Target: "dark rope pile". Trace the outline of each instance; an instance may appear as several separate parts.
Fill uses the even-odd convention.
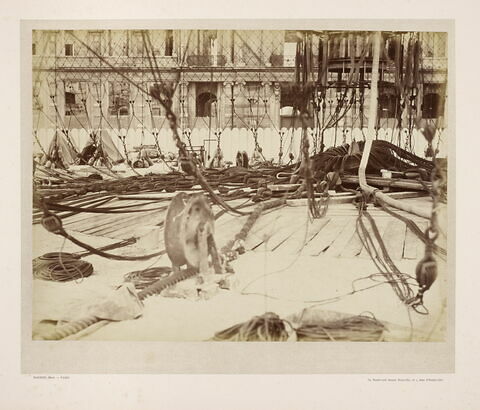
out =
[[[81,260],[79,256],[74,254],[62,252],[57,252],[53,253],[48,253],[33,260],[33,276],[37,279],[60,282],[64,282],[81,279],[88,277],[93,274],[93,266],[88,262]]]
[[[374,140],[372,145],[367,168],[367,172],[372,173],[380,173],[381,169],[386,169],[394,171],[405,172],[415,168],[421,168],[427,171],[426,177],[428,178],[434,166],[432,161],[426,160],[411,153],[387,141],[379,140]],[[358,149],[355,153],[350,153],[350,145],[346,144],[341,146],[329,148],[322,153],[317,154],[312,157],[315,171],[321,170],[324,172],[333,172],[341,169],[352,172],[358,170],[362,155],[364,144],[364,140],[358,143]]]
[[[107,192],[113,194],[130,194],[146,192],[174,192],[177,190],[182,190],[191,189],[196,182],[194,178],[179,172],[171,172],[167,174],[157,175],[133,176],[110,180],[104,180],[96,178],[74,177],[67,175],[57,175],[57,182],[53,185],[47,185],[39,183],[35,183],[35,190],[37,194],[43,197],[47,197],[53,200],[63,200],[77,197],[93,192]]]
[[[197,177],[178,172],[171,172],[167,174],[157,175],[133,176],[111,180],[106,180],[95,178],[76,177],[65,174],[56,174],[58,181],[53,185],[35,184],[35,193],[41,198],[56,202],[73,200],[91,193],[103,193],[109,195],[168,192],[173,192],[191,189],[200,182]],[[250,196],[241,192],[237,195],[232,195],[232,190],[243,188],[259,189],[267,184],[288,184],[293,173],[298,172],[300,163],[282,167],[265,167],[254,169],[249,169],[241,167],[234,167],[222,169],[203,169],[202,176],[211,189],[218,189],[220,193],[214,195],[224,200],[230,200]],[[373,142],[367,172],[377,174],[383,169],[387,169],[401,172],[408,172],[414,169],[423,170],[418,174],[428,181],[433,167],[433,162],[421,158],[386,141],[378,140]],[[323,176],[329,172],[338,172],[355,173],[359,168],[364,142],[358,142],[353,151],[348,144],[332,148],[312,156],[311,161],[314,179],[318,179],[319,175]],[[268,195],[260,198],[260,200],[269,199]]]

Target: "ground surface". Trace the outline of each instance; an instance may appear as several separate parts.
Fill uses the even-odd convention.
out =
[[[290,206],[262,215],[253,228],[245,243],[247,252],[231,264],[236,273],[232,290],[222,290],[208,300],[159,296],[146,298],[141,318],[94,327],[78,336],[86,340],[137,340],[192,341],[207,340],[220,330],[269,311],[277,313],[281,318],[287,318],[307,307],[356,315],[365,312],[371,312],[380,320],[390,324],[385,340],[442,340],[445,329],[445,264],[441,264],[440,277],[425,297],[425,303],[430,311],[429,315],[410,314],[395,294],[390,285],[367,277],[377,271],[355,232],[357,210],[350,204],[331,205],[325,218],[309,221],[305,206]],[[75,282],[61,283],[33,280],[33,320],[35,329],[40,320],[72,320],[81,317],[86,307],[103,299],[124,281],[124,274],[153,266],[169,266],[169,258],[165,255],[145,262],[114,261],[91,255],[84,259],[94,264],[95,272],[91,277]],[[104,246],[134,236],[143,236],[136,244],[112,252],[122,254],[145,254],[164,248],[162,227],[154,227],[163,221],[169,195],[143,207],[154,210],[145,213],[125,215],[102,215],[92,214],[68,217],[64,222],[65,228],[78,238],[96,247]],[[372,207],[371,213],[375,218],[390,255],[401,271],[414,276],[416,264],[423,256],[424,246],[401,222],[378,209]],[[54,251],[74,252],[80,249],[62,238],[49,233],[40,225],[33,225],[33,257]],[[216,221],[216,238],[220,248],[240,230],[246,218],[224,214]],[[431,207],[429,201],[424,198],[402,200],[424,207]],[[114,200],[109,206],[139,203],[139,199]],[[413,217],[414,221],[423,229],[428,225],[425,219]],[[441,236],[439,244],[446,246],[445,238]]]

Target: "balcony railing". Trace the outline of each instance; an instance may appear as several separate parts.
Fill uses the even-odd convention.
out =
[[[178,66],[177,58],[169,56],[161,56],[155,58],[155,62],[149,61],[146,57],[124,56],[102,56],[103,60],[93,56],[60,56],[56,57],[52,56],[34,56],[32,61],[34,69],[44,69],[73,70],[104,69],[112,66],[116,68],[150,68],[152,64],[161,68],[173,68]]]
[[[225,66],[226,62],[226,57],[223,55],[191,55],[187,57],[187,65],[194,67],[200,67]]]

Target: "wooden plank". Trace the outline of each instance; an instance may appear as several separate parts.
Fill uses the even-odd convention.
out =
[[[272,223],[267,225],[258,233],[259,239],[259,243],[251,249],[254,249],[263,244],[267,247],[262,246],[260,250],[271,250],[271,242],[274,243],[278,240],[279,237],[285,237],[292,228],[292,219],[291,215],[285,214],[280,214],[278,218],[274,219]]]
[[[307,224],[306,226],[306,222],[300,224],[297,230],[292,235],[288,237],[281,243],[275,248],[275,252],[285,252],[289,254],[293,254],[297,253],[308,245],[312,240],[324,227],[329,222],[330,218],[324,217],[320,219],[315,219]]]
[[[160,221],[164,219],[162,217],[164,213],[163,211],[155,211],[155,213],[139,216],[137,220],[132,221],[129,225],[120,229],[115,229],[108,233],[102,235],[110,238],[119,239],[127,239],[134,236],[136,230],[141,226],[156,225]]]
[[[305,255],[317,256],[321,254],[329,247],[342,231],[352,218],[339,217],[331,217],[329,221],[323,228],[310,242],[306,247],[304,251]]]
[[[350,258],[355,257],[359,255],[363,247],[363,245],[358,234],[357,229],[358,228],[354,228],[354,233],[350,239],[347,243],[345,247],[341,252],[339,256],[347,258]],[[357,222],[357,220],[355,220],[355,225]]]
[[[149,210],[155,210],[158,208],[162,208],[166,209],[166,206],[163,206],[155,204],[142,204],[128,209],[133,210],[143,210],[143,212],[138,212],[128,213],[127,211],[120,213],[93,214],[85,213],[83,214],[83,218],[69,224],[69,229],[84,231],[92,231],[92,233],[99,227],[110,224],[115,221],[132,218],[145,212],[149,212]],[[137,205],[137,202],[133,201],[130,205]]]
[[[403,258],[413,260],[418,260],[422,258],[424,253],[425,245],[414,233],[412,233],[410,229],[407,229],[404,249]],[[425,231],[428,225],[428,222],[416,223],[423,232]]]
[[[230,219],[224,221],[224,223],[215,226],[215,233],[214,237],[218,248],[225,246],[230,240],[234,239],[235,235],[239,233],[248,217],[248,216],[235,216]]]
[[[289,223],[285,227],[277,232],[269,239],[268,244],[268,248],[273,251],[274,251],[287,240],[298,232],[304,237],[305,233],[305,228],[307,224],[307,215],[303,215],[303,220],[298,217],[294,218],[289,218]],[[322,226],[326,224],[327,220],[325,218],[313,220],[313,222],[308,225],[314,228],[308,232],[307,238],[307,242],[320,230]]]
[[[381,217],[374,217],[379,232],[382,239],[388,226],[392,219],[392,217],[388,216],[385,216]],[[364,259],[369,259],[370,257],[365,247],[362,247],[362,249],[358,257]],[[367,230],[371,236],[374,241],[375,244],[377,244],[373,231],[370,224],[366,222],[366,224]]]
[[[339,228],[333,229],[332,233],[333,239],[327,249],[323,251],[325,255],[333,257],[338,257],[344,249],[349,240],[351,239],[354,234],[355,230],[355,224],[356,218],[349,217],[343,222],[343,226],[340,230]],[[333,234],[336,232],[337,235]]]
[[[136,213],[127,217],[123,215],[123,218],[116,218],[112,220],[107,224],[103,224],[87,231],[89,234],[101,236],[106,236],[117,231],[121,231],[125,228],[134,226],[136,227],[144,225],[157,225],[164,220],[166,213],[166,209],[162,210],[148,211],[144,213]]]
[[[388,225],[382,239],[389,254],[392,260],[401,260],[403,255],[403,250],[405,241],[406,229],[406,225],[401,221],[395,218],[393,218]]]
[[[94,225],[84,230],[86,232],[91,234],[95,234],[103,230],[117,227],[119,228],[125,226],[131,221],[150,212],[151,213],[156,211],[150,211],[146,210],[143,212],[126,213],[116,214],[106,214],[104,219],[96,221]]]
[[[409,229],[407,229],[406,233],[404,249],[403,254],[403,258],[406,259],[413,260],[417,259],[417,252],[418,242],[421,242],[419,238]]]
[[[373,186],[384,187],[393,187],[411,190],[425,191],[424,185],[419,182],[415,180],[405,179],[395,179],[379,177],[368,175],[366,179],[368,184]],[[346,176],[342,177],[342,182],[347,183],[359,184],[358,176],[351,176]],[[432,184],[429,182],[424,182],[425,185],[430,188]]]
[[[358,216],[358,210],[352,206],[352,207],[347,209],[345,208],[338,208],[334,206],[329,208],[327,215],[332,217],[341,216],[350,216],[354,217]],[[391,217],[391,215],[387,213],[380,209],[372,207],[368,207],[368,211],[373,218],[382,217]],[[424,222],[428,219],[417,217],[405,212],[401,211],[397,213],[412,220],[417,223],[418,222]]]
[[[83,221],[89,218],[91,218],[95,216],[99,216],[100,214],[89,213],[85,212],[81,212],[64,219],[64,225],[72,225],[76,222]],[[110,201],[103,205],[103,207],[107,207],[118,206],[118,202],[114,199]],[[133,200],[132,203],[133,205]]]
[[[89,224],[93,226],[102,220],[117,216],[122,214],[103,214],[83,212],[69,218],[65,221],[64,225],[68,225],[69,229],[76,230],[78,226],[88,225]],[[116,202],[112,201],[105,205],[105,207],[112,207],[120,205]],[[134,205],[138,201],[130,201],[123,205]]]
[[[262,214],[257,220],[248,234],[245,240],[245,249],[250,250],[254,247],[256,242],[260,236],[256,234],[261,231],[270,223],[272,223],[277,217],[278,219],[281,214],[275,211],[269,212],[271,213]]]
[[[349,195],[330,197],[329,200],[329,205],[341,204],[345,204],[352,203],[356,195],[352,194],[347,194]],[[294,207],[307,207],[308,205],[308,198],[302,198],[298,199],[287,199],[286,201],[287,205]]]
[[[181,192],[185,192],[189,194],[203,192],[203,191],[194,190],[190,190],[186,191],[179,190],[171,193],[166,192],[150,193],[126,194],[118,195],[118,199],[123,200],[130,200],[135,199],[148,200],[171,199],[177,195]]]
[[[355,194],[349,193],[337,193],[330,195],[329,204],[333,205],[342,204],[347,204],[352,203],[355,197]],[[386,193],[385,195],[391,198],[396,199],[405,199],[423,197],[427,195],[423,192],[405,192],[396,192]],[[287,200],[287,204],[294,206],[308,206],[308,198],[301,198],[299,199],[291,199]],[[406,214],[411,215],[410,212]],[[352,204],[352,208],[355,209],[353,206]]]
[[[240,216],[233,214],[226,214],[221,216],[215,225],[215,237],[218,247],[223,246],[226,242],[234,237],[241,229],[248,216]],[[155,223],[150,223],[150,225],[155,225],[164,220],[166,213],[166,209],[163,211],[155,211],[145,218],[139,218],[135,224],[129,223],[122,229],[119,229],[117,233],[113,232],[108,233],[108,237],[123,238],[127,238],[133,236],[138,226],[144,225],[148,225],[149,219],[156,219]],[[106,235],[104,232],[102,235]]]
[[[85,213],[76,213],[72,211],[58,211],[54,212],[62,219],[64,225],[68,224],[75,220],[79,220],[85,217]],[[80,202],[72,203],[68,202],[64,205],[79,207],[79,206],[84,207],[90,207],[94,206],[98,204],[102,204],[102,206],[111,206],[111,201],[105,203],[107,197],[101,197],[96,199]],[[39,216],[43,215],[43,211],[37,211],[39,212],[34,212],[34,216]]]
[[[264,236],[268,230],[271,235],[271,231],[272,227],[278,226],[278,220],[282,217],[282,213],[277,210],[268,214],[261,216],[247,237],[245,241],[245,250],[252,250],[260,245],[264,240]]]
[[[242,220],[248,218],[248,216],[244,216],[231,213],[226,213],[221,216],[215,221],[215,229],[223,227],[232,221],[238,220]]]

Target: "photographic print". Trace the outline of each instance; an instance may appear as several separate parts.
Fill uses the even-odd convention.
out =
[[[32,192],[31,329],[31,341],[56,341],[207,342],[220,345],[242,342],[332,344],[339,342],[446,342],[452,300],[448,296],[448,202],[449,146],[454,133],[449,114],[449,31],[431,30],[369,30],[324,28],[320,22],[296,29],[195,29],[169,27],[147,28],[31,29],[31,132]]]

